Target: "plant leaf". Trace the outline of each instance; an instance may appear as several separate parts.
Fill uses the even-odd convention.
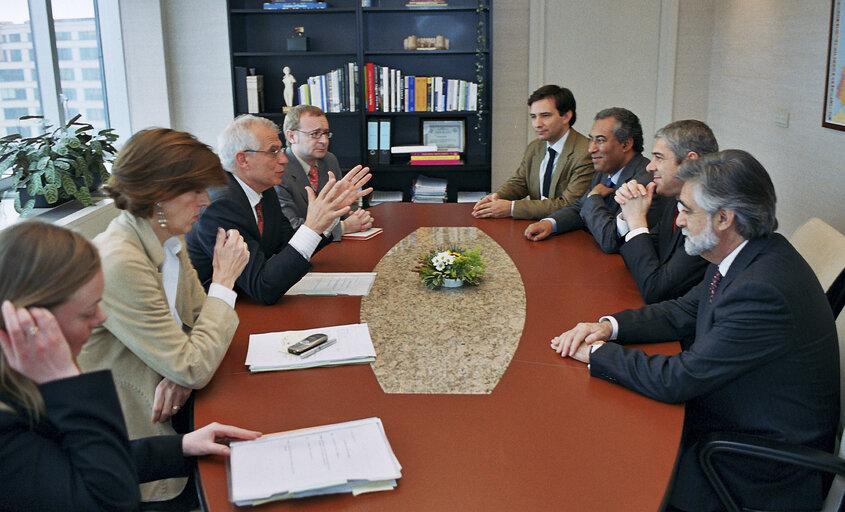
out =
[[[65,174],[61,176],[61,183],[62,187],[67,194],[71,196],[75,196],[77,192],[77,188],[76,184],[72,178],[68,175]]]
[[[49,184],[44,187],[42,196],[43,195],[49,204],[53,204],[57,202],[59,197],[58,189],[54,184]]]
[[[90,192],[87,187],[79,187],[74,195],[76,199],[80,201],[83,206],[90,206],[92,203]]]

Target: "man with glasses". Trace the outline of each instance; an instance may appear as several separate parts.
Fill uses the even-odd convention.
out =
[[[369,170],[356,166],[340,181],[331,176],[320,192],[307,191],[309,201],[305,221],[295,230],[282,213],[274,186],[281,184],[287,162],[276,124],[267,119],[247,114],[235,118],[218,137],[218,152],[223,168],[230,173],[227,187],[208,191],[212,203],[204,209],[186,240],[190,257],[200,279],[205,285],[210,284],[214,246],[218,227],[237,230],[248,244],[250,260],[235,285],[258,302],[268,305],[273,304],[311,269],[310,256],[329,240],[322,235],[343,215],[349,211],[349,205],[373,189],[360,190],[370,178]]]
[[[552,235],[584,228],[591,233],[605,253],[618,253],[621,239],[617,233],[616,220],[620,207],[614,199],[614,193],[619,186],[632,179],[644,185],[652,181],[652,176],[646,170],[649,160],[641,154],[643,150],[643,131],[638,117],[627,109],[615,107],[602,110],[596,114],[589,136],[589,152],[596,172],[586,193],[572,204],[555,211],[550,216],[528,226],[525,232],[526,238],[533,241],[543,240]],[[658,198],[652,204],[648,214],[649,225],[655,224],[666,203]]]
[[[275,186],[283,212],[295,230],[304,223],[308,206],[307,187],[319,193],[328,181],[330,171],[339,180],[343,175],[336,156],[328,151],[329,141],[332,135],[326,115],[319,107],[308,105],[298,105],[287,111],[284,123],[284,133],[288,146],[285,151],[288,162],[284,176],[280,185]],[[353,204],[351,213],[345,216],[331,228],[331,238],[336,241],[340,241],[343,234],[368,230],[372,227],[373,219],[367,210],[359,209]]]

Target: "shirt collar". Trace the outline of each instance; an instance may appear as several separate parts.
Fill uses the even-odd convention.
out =
[[[718,267],[721,274],[723,276],[727,275],[728,270],[740,252],[748,242],[748,240],[745,240],[741,243],[729,254],[719,263]]]
[[[547,152],[549,147],[550,147],[555,151],[557,155],[561,155],[563,147],[568,136],[571,130],[567,129],[567,130],[561,138],[553,144],[547,144]]]
[[[611,176],[611,181],[613,182],[614,186],[618,185],[618,183],[619,179],[625,168],[624,165],[621,169]]]
[[[232,175],[240,185],[244,192],[251,207],[254,209],[257,204],[261,201],[262,195],[257,192],[253,189],[241,179],[233,172]]]

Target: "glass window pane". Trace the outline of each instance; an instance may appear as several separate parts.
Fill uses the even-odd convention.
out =
[[[0,82],[7,82],[24,81],[24,70],[20,69],[0,69]]]
[[[80,60],[99,60],[99,53],[98,48],[94,47],[95,48],[80,48]]]
[[[55,36],[57,41],[68,41],[72,39],[72,33],[70,32],[56,32]]]
[[[9,61],[14,62],[21,62],[22,60],[22,50],[20,49],[11,49],[13,50],[9,50]]]
[[[26,89],[22,88],[4,88],[0,90],[0,99],[9,100],[26,100]]]
[[[30,32],[28,2],[0,0],[0,28],[0,38],[5,42],[2,49],[7,50],[8,60],[0,65],[0,92],[0,133],[12,134],[17,133],[27,136],[30,132],[29,126],[33,121],[18,121],[19,116],[34,115],[42,111],[38,89],[36,65],[32,57],[34,49]]]
[[[99,68],[82,68],[82,80],[100,80],[101,76]]]
[[[17,120],[21,117],[26,116],[30,113],[27,108],[3,108],[3,115],[4,119],[9,120]]]
[[[73,60],[73,52],[71,48],[57,48],[57,52],[58,60],[63,61],[68,61]]]
[[[84,94],[85,100],[89,101],[94,100],[103,100],[102,93],[102,89],[94,88],[84,88]]]
[[[60,68],[60,78],[62,82],[75,80],[75,70],[71,68]]]
[[[91,30],[93,31],[80,31],[78,34],[78,39],[81,40],[96,40],[97,38],[96,31]]]

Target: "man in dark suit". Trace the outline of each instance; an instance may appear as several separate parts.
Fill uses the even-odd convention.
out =
[[[370,178],[367,168],[355,167],[340,182],[331,177],[319,194],[308,190],[309,204],[305,223],[295,230],[283,215],[274,187],[281,183],[287,161],[276,125],[267,119],[246,114],[236,118],[219,136],[218,149],[222,165],[230,173],[227,187],[210,191],[211,204],[205,208],[186,239],[190,257],[200,280],[207,286],[212,276],[212,260],[217,228],[237,229],[247,243],[250,254],[249,262],[236,282],[237,287],[255,300],[264,304],[273,304],[311,269],[310,258],[316,249],[329,240],[322,235],[344,214],[349,211],[349,205],[372,190],[359,190]]]
[[[646,169],[653,177],[653,181],[645,187],[634,179],[622,184],[616,191],[615,199],[621,206],[621,211],[617,218],[617,231],[625,239],[619,250],[635,280],[644,300],[648,304],[675,298],[684,294],[700,281],[708,262],[699,256],[691,256],[684,251],[684,238],[674,222],[678,214],[677,199],[682,187],[681,181],[677,179],[678,169],[683,162],[718,151],[718,145],[712,131],[705,123],[695,120],[684,120],[671,123],[656,133],[652,159]],[[650,229],[647,218],[647,214],[655,193],[667,201],[657,225]]]
[[[678,174],[683,183],[678,224],[684,229],[686,251],[711,261],[702,282],[681,298],[601,318],[598,323],[583,323],[551,340],[553,350],[589,364],[590,374],[667,403],[686,403],[685,427],[670,504],[673,510],[705,512],[723,509],[699,466],[698,454],[703,436],[717,431],[745,433],[832,451],[839,417],[839,368],[837,337],[831,308],[811,268],[776,229],[774,186],[762,165],[745,151],[727,150],[686,163]],[[744,508],[767,510],[818,510],[826,491],[821,474],[751,458],[722,456],[717,462],[731,493]],[[625,348],[620,344],[667,341],[694,334],[694,342],[677,356],[647,355],[639,350]]]
[[[561,208],[574,202],[586,192],[594,172],[588,150],[588,139],[572,128],[576,120],[576,103],[571,90],[555,85],[545,85],[534,91],[528,99],[529,115],[538,139],[531,142],[526,149],[521,163],[516,173],[498,191],[483,198],[474,206],[472,215],[477,218],[491,218],[512,217],[516,219],[540,219]]]
[[[297,105],[286,113],[284,123],[284,134],[289,146],[284,150],[288,161],[282,183],[275,187],[283,212],[293,228],[297,229],[304,223],[308,206],[307,186],[318,192],[328,183],[330,170],[338,180],[344,177],[336,156],[327,150],[332,135],[326,115],[319,107],[308,105]],[[336,241],[341,241],[343,233],[366,231],[372,226],[373,220],[368,211],[359,209],[353,204],[351,213],[345,216],[331,228],[331,238]]]
[[[580,229],[588,229],[605,253],[615,253],[619,251],[620,239],[616,229],[615,217],[620,208],[613,198],[616,188],[633,178],[643,185],[651,181],[651,175],[645,170],[649,161],[641,153],[643,149],[643,131],[638,117],[627,109],[614,107],[603,110],[596,114],[589,136],[589,151],[596,172],[586,193],[572,204],[555,211],[550,216],[528,226],[525,232],[526,238],[533,241],[543,240],[553,234],[558,234]],[[651,221],[656,222],[664,202],[659,200],[653,202],[649,215]]]

